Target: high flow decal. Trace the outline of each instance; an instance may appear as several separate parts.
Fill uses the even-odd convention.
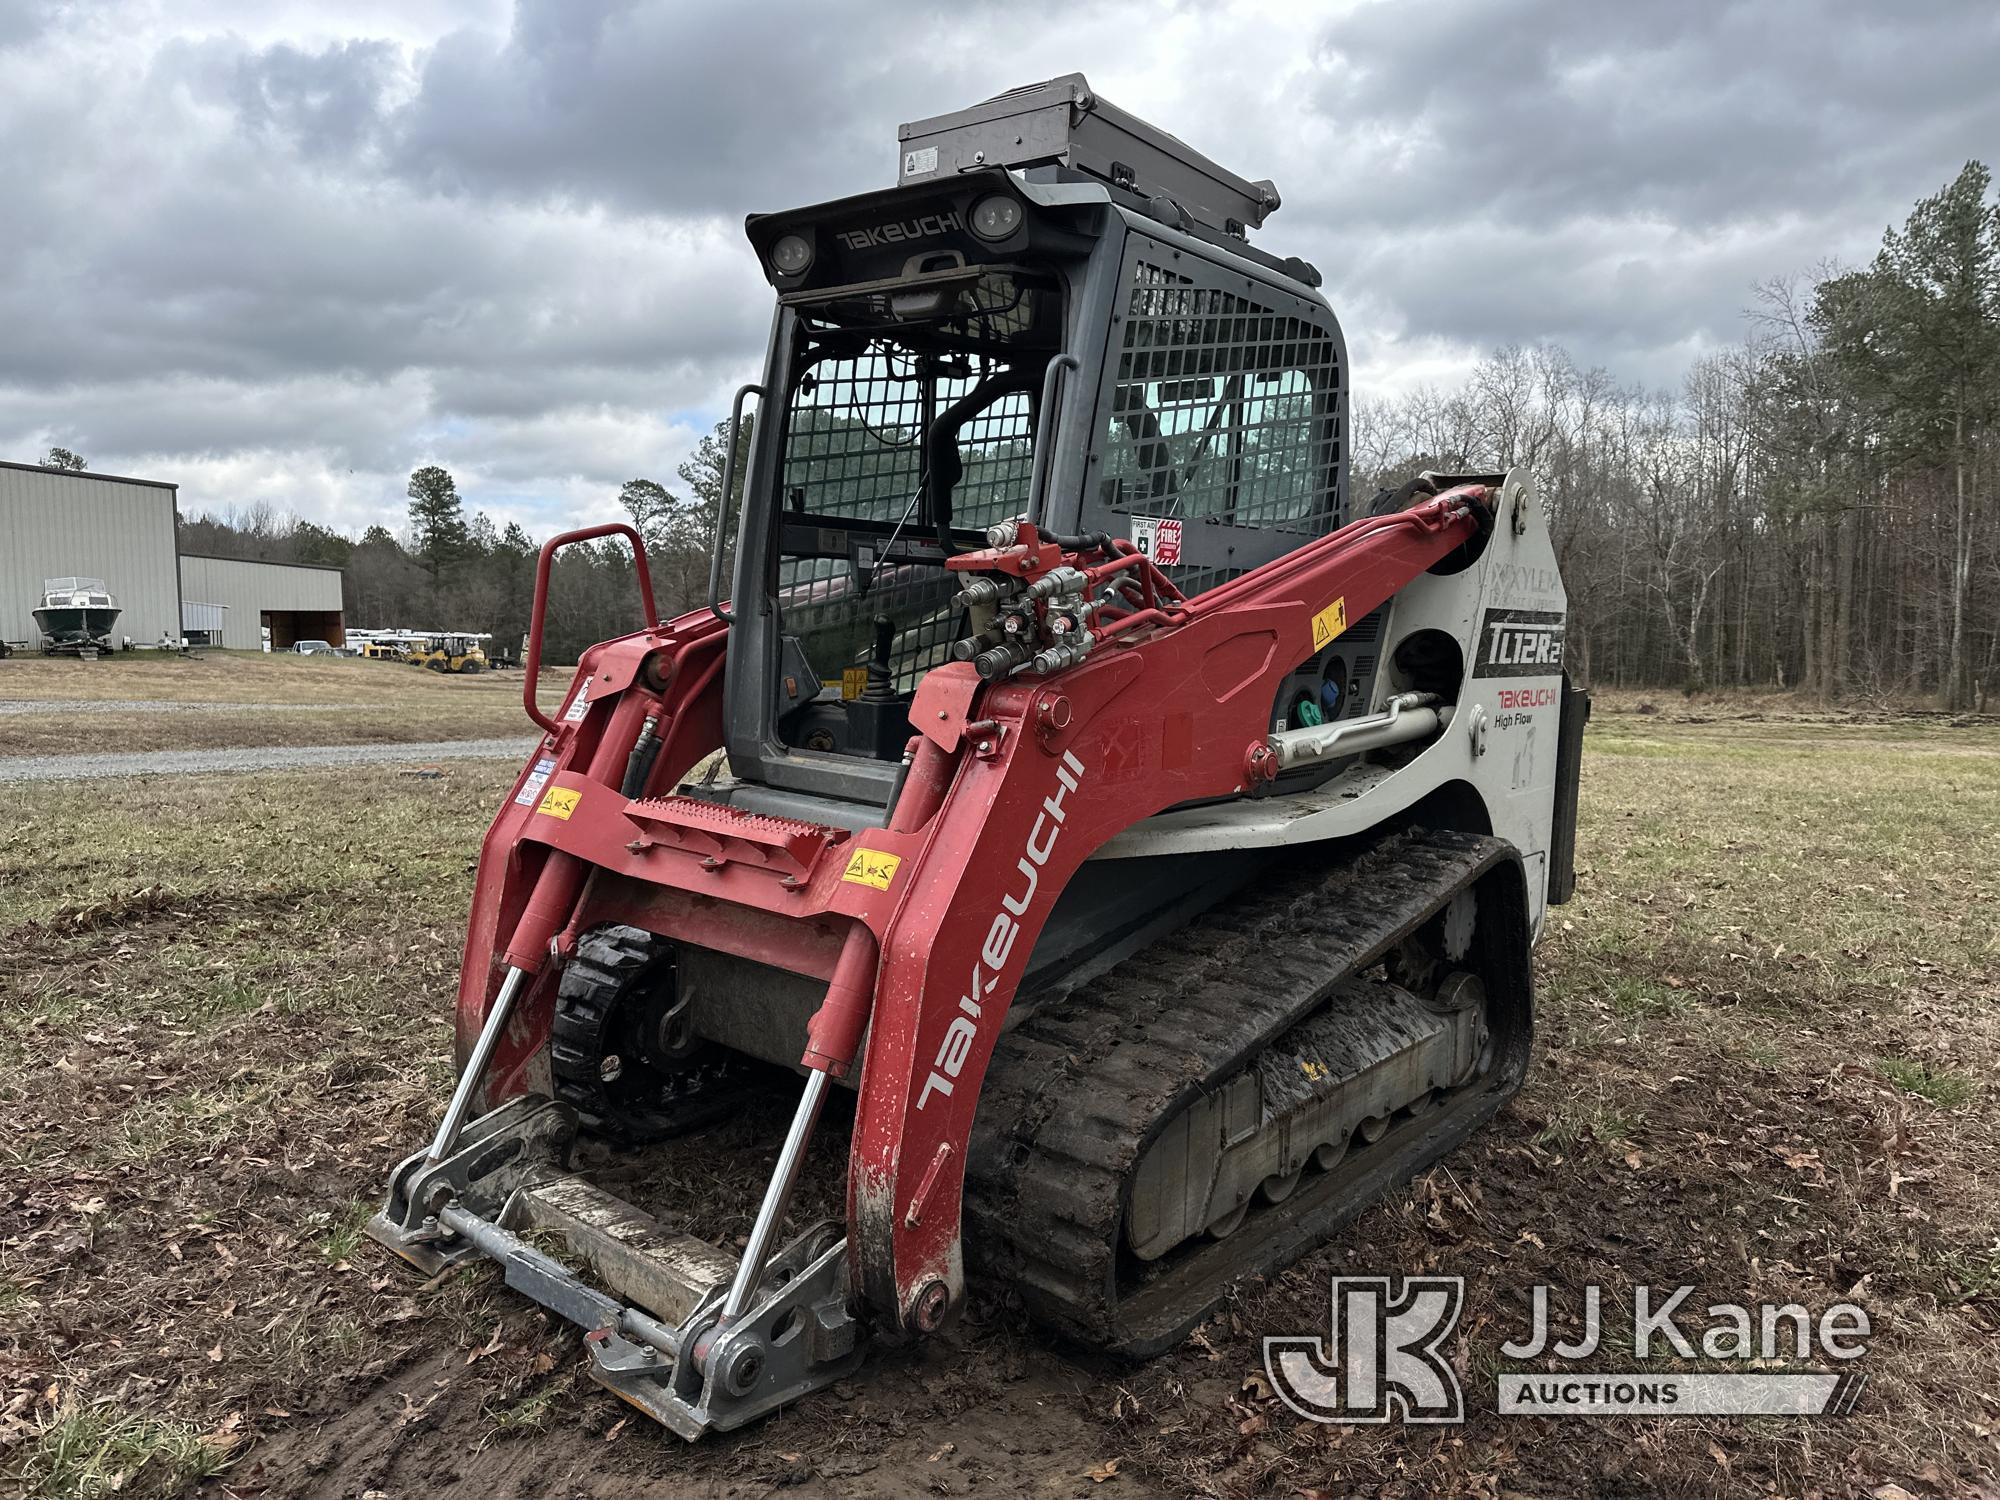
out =
[[[1067,815],[1064,804],[1067,794],[1077,790],[1086,768],[1073,752],[1065,751],[1056,771],[1057,789],[1044,800],[1015,867],[1021,890],[1003,894],[971,972],[970,983],[943,1038],[915,1106],[921,1111],[934,1093],[949,1097],[977,1036],[984,1001],[995,990],[1018,944],[1020,923],[1037,893],[1040,875],[1057,844]]]
[[[838,232],[837,237],[847,249],[860,250],[900,243],[937,238],[947,233],[964,229],[963,221],[956,211],[948,210],[942,213],[926,215]]]
[[[1487,609],[1482,620],[1473,677],[1548,676],[1562,671],[1565,616],[1559,612],[1517,609]]]

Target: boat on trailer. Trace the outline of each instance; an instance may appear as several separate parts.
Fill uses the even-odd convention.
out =
[[[49,654],[64,652],[93,653],[112,648],[110,633],[122,611],[102,579],[72,576],[45,580],[41,604],[31,612],[42,635],[42,650]]]

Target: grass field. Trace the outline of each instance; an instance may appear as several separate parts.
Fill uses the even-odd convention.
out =
[[[87,663],[68,658],[17,657],[0,662],[0,756],[83,753],[95,750],[209,749],[473,739],[526,732],[518,670],[465,676],[433,672],[400,663],[320,656],[256,655],[216,652],[188,657],[143,653],[115,654]],[[544,673],[541,696],[549,707],[559,703],[571,670],[556,667]],[[32,705],[32,711],[10,711],[10,703]]]
[[[1280,1278],[1247,1286],[1184,1348],[1140,1368],[1076,1359],[984,1300],[948,1341],[872,1359],[862,1376],[757,1428],[692,1449],[651,1430],[583,1379],[576,1338],[476,1271],[424,1284],[359,1235],[389,1165],[428,1132],[448,1085],[448,1011],[477,840],[514,767],[470,762],[421,778],[380,770],[139,780],[108,797],[102,784],[14,787],[0,843],[0,1420],[0,1481],[46,1497],[181,1492],[201,1483],[242,1495],[627,1494],[635,1485],[748,1495],[795,1483],[841,1494],[1689,1494],[1976,1495],[2000,1488],[2000,1195],[1991,1160],[2000,1129],[2000,726],[1725,705],[1646,713],[1624,698],[1601,711],[1588,738],[1578,899],[1556,914],[1542,948],[1537,1058],[1526,1090],[1486,1133]],[[1875,1326],[1859,1410],[1828,1421],[1502,1419],[1488,1414],[1497,1342],[1524,1327],[1526,1287],[1694,1283],[1711,1300],[1860,1301]],[[1465,1275],[1460,1362],[1474,1414],[1463,1428],[1329,1428],[1299,1421],[1274,1401],[1259,1372],[1262,1335],[1325,1331],[1328,1271]],[[171,678],[90,679],[147,700],[364,702],[382,672],[431,710],[433,693],[519,692],[360,663],[283,663],[294,683],[226,681],[216,660]],[[728,1122],[708,1144],[748,1175],[732,1202],[667,1182],[660,1206],[728,1242],[747,1229],[783,1100],[772,1117]],[[0,678],[17,699],[65,694]],[[813,1168],[838,1173],[837,1140]]]

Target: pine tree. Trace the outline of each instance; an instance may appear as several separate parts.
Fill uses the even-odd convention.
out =
[[[1972,696],[1967,614],[1972,585],[1976,532],[1973,509],[1976,457],[2000,416],[2000,206],[1987,205],[1990,172],[1976,160],[1968,163],[1952,183],[1917,204],[1902,230],[1886,230],[1881,250],[1869,270],[1838,279],[1829,289],[1831,336],[1845,375],[1869,409],[1892,460],[1948,472],[1952,489],[1952,544],[1944,661],[1939,677],[1938,703],[1948,711],[1966,707]]]
[[[409,515],[417,553],[436,579],[440,578],[444,569],[462,559],[470,549],[470,533],[452,475],[440,466],[428,465],[412,472],[406,491],[410,500]]]

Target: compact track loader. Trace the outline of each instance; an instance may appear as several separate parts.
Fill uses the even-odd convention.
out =
[[[1562,674],[1565,593],[1528,474],[1431,475],[1360,507],[1347,494],[1348,361],[1314,268],[1248,242],[1279,199],[1101,100],[1074,74],[903,129],[897,187],[747,221],[778,303],[763,380],[738,393],[725,494],[742,497],[726,602],[720,523],[708,607],[660,624],[638,535],[606,525],[551,540],[538,572],[523,702],[545,735],[485,837],[457,1003],[459,1081],[432,1143],[399,1166],[370,1233],[424,1270],[490,1257],[518,1290],[582,1327],[594,1378],[686,1439],[739,1426],[854,1370],[872,1340],[919,1340],[946,1324],[974,1285],[1013,1293],[1040,1322],[1078,1344],[1143,1357],[1178,1342],[1241,1276],[1273,1272],[1465,1138],[1521,1085],[1530,1050],[1532,938],[1570,889],[1578,762],[1588,700]],[[581,1135],[635,1147],[672,1137],[777,1088],[798,1100],[740,1257],[674,1229],[569,1169]],[[552,552],[569,540],[630,537],[647,627],[585,653],[563,710],[548,717],[534,695]],[[852,1120],[843,1219],[783,1231],[807,1148],[831,1096]]]

